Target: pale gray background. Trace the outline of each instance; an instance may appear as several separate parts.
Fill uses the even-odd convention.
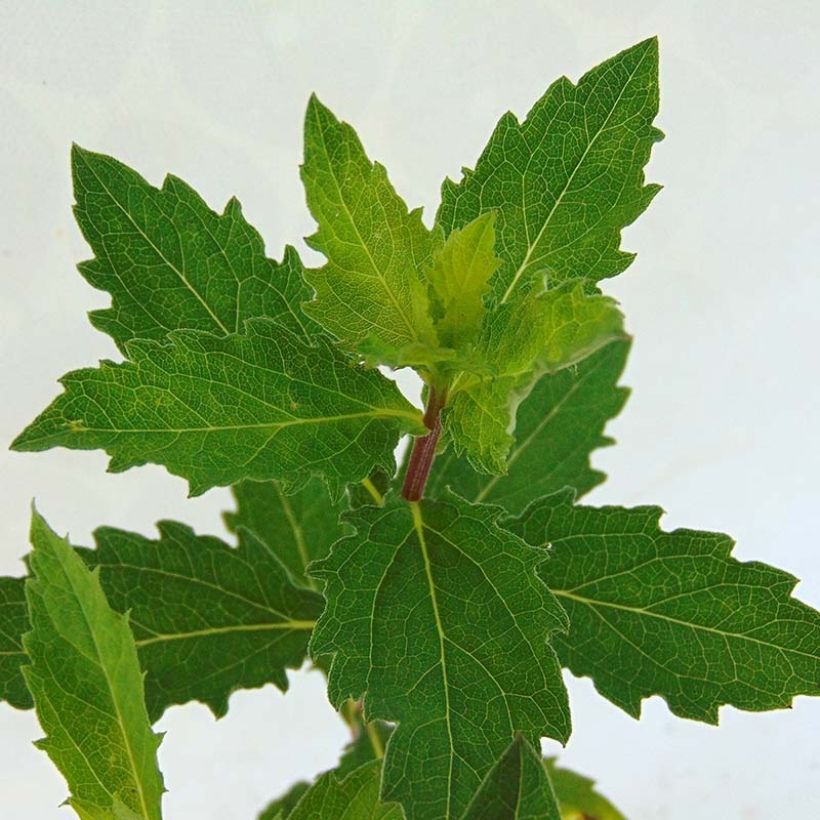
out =
[[[660,503],[668,510],[666,525],[721,529],[737,536],[739,558],[769,561],[805,579],[797,589],[804,601],[820,606],[820,489],[818,268],[820,12],[814,2],[535,2],[201,2],[0,2],[0,181],[2,391],[0,441],[7,442],[57,393],[56,376],[117,354],[111,341],[90,327],[83,313],[108,303],[72,270],[89,252],[72,220],[68,154],[70,142],[114,154],[158,184],[169,169],[192,183],[215,208],[236,193],[273,254],[313,230],[298,178],[302,112],[312,89],[358,129],[371,155],[385,162],[399,191],[433,218],[441,179],[473,163],[498,117],[508,108],[523,115],[551,80],[564,72],[574,79],[601,60],[653,33],[661,36],[662,107],[659,124],[669,136],[656,147],[648,177],[667,186],[645,216],[624,234],[625,248],[640,251],[635,265],[605,289],[621,300],[636,340],[625,380],[635,390],[622,417],[608,428],[620,444],[593,457],[611,479],[591,497],[597,502]],[[596,778],[632,820],[820,817],[820,703],[798,697],[791,711],[755,715],[724,708],[719,729],[673,718],[659,698],[648,701],[639,724],[596,695],[589,681],[569,678],[575,730],[563,760]],[[200,704],[169,710],[159,727],[168,732],[159,755],[169,791],[164,803],[168,820],[246,819],[289,783],[332,765],[346,734],[326,701],[320,676],[299,672],[287,697],[271,686],[233,696],[229,715],[218,723]],[[33,456],[0,450],[0,572],[21,573],[31,497],[56,528],[81,543],[103,522],[151,534],[156,518],[178,517],[204,532],[223,533],[219,512],[230,504],[226,490],[187,501],[184,483],[154,466],[106,476],[104,454],[58,451]],[[67,790],[46,756],[29,745],[40,734],[35,717],[0,705],[0,817],[24,820],[70,816],[57,807]]]

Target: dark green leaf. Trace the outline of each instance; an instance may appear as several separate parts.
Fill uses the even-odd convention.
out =
[[[784,572],[756,562],[742,563],[731,557],[733,541],[724,534],[680,529],[668,533],[660,529],[661,508],[575,507],[570,490],[535,502],[517,519],[508,520],[507,525],[532,545],[549,545],[550,560],[543,564],[542,575],[568,612],[571,626],[568,633],[554,638],[561,660],[576,676],[590,675],[600,693],[637,718],[643,697],[660,694],[678,716],[716,723],[721,704],[754,711],[788,707],[796,694],[820,695],[820,614],[790,596],[797,579]]]
[[[226,525],[233,531],[240,527],[252,531],[287,568],[293,580],[300,585],[315,588],[315,582],[306,573],[306,567],[311,561],[325,556],[333,542],[343,535],[344,529],[338,518],[343,506],[339,503],[334,503],[324,483],[312,478],[307,484],[289,496],[278,481],[262,482],[244,481],[232,488],[237,505],[236,511],[224,514]]]
[[[133,339],[163,339],[171,330],[184,329],[208,331],[221,335],[241,331],[245,318],[267,317],[300,336],[321,330],[301,312],[300,305],[313,295],[303,280],[303,269],[296,251],[288,246],[281,264],[267,258],[260,234],[245,221],[238,201],[231,198],[221,216],[212,211],[192,188],[174,176],[167,176],[160,190],[148,184],[139,174],[111,157],[74,147],[72,155],[76,219],[96,258],[80,264],[80,273],[95,287],[112,293],[112,307],[91,313],[92,324],[112,336],[122,350]]]
[[[463,820],[562,820],[550,780],[541,757],[520,734],[513,742],[484,780],[463,816]]]
[[[383,508],[363,507],[347,516],[357,533],[336,542],[329,556],[311,567],[311,573],[325,581],[326,609],[316,627],[310,649],[312,657],[334,655],[329,678],[329,694],[334,705],[364,696],[365,718],[399,722],[388,744],[382,796],[402,803],[408,819],[459,817],[481,782],[519,730],[535,741],[543,734],[565,740],[570,730],[566,695],[557,661],[547,641],[553,631],[565,628],[565,615],[534,571],[544,556],[495,525],[498,508],[471,505],[455,496],[411,505],[390,495]]]
[[[0,701],[5,701],[16,708],[27,709],[33,707],[33,701],[21,673],[21,667],[26,661],[25,651],[22,644],[22,635],[29,627],[29,622],[24,588],[25,578],[0,577]]]
[[[117,472],[149,462],[163,464],[170,472],[187,478],[193,495],[247,478],[256,480],[281,479],[297,486],[314,474],[324,475],[337,495],[343,483],[363,479],[378,465],[393,466],[393,451],[402,430],[422,429],[419,412],[402,397],[395,385],[377,372],[353,366],[323,338],[310,345],[266,320],[248,320],[245,334],[223,337],[192,331],[175,331],[167,344],[140,340],[128,344],[129,363],[102,362],[100,368],[75,371],[62,378],[65,391],[11,445],[17,450],[41,451],[58,445],[76,449],[104,449],[112,456],[110,470]]]
[[[652,124],[658,108],[658,42],[654,38],[635,45],[592,69],[574,86],[566,77],[556,81],[533,107],[523,124],[510,112],[502,117],[473,171],[465,170],[462,182],[445,181],[437,221],[447,234],[491,210],[498,214],[496,252],[503,262],[492,282],[495,302],[504,302],[534,286],[537,290],[546,279],[548,287],[581,278],[595,281],[618,274],[630,264],[634,256],[620,250],[620,231],[643,212],[659,189],[658,185],[644,185],[643,169],[654,143],[663,136]]]

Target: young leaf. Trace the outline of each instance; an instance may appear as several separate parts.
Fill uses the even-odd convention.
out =
[[[519,734],[484,780],[463,816],[463,820],[562,820],[550,780],[540,754]]]
[[[420,210],[409,211],[388,180],[384,167],[369,160],[353,128],[339,120],[313,95],[308,106],[305,122],[305,160],[301,171],[308,203],[319,230],[307,240],[310,246],[323,253],[329,261],[322,269],[307,271],[306,277],[316,291],[316,301],[306,305],[305,310],[347,346],[399,350],[408,346],[435,347],[436,341],[431,319],[423,271],[428,267],[433,249],[439,239],[423,225]]]
[[[353,366],[323,337],[311,345],[265,320],[248,320],[245,333],[223,337],[192,331],[177,331],[169,335],[167,344],[139,340],[128,344],[129,363],[102,362],[100,368],[74,371],[62,378],[65,391],[12,443],[17,450],[41,451],[58,445],[78,449],[102,448],[112,456],[110,470],[117,472],[149,462],[165,465],[170,472],[188,479],[192,495],[248,478],[256,480],[281,479],[296,487],[314,474],[324,475],[337,495],[340,484],[365,478],[378,465],[392,465],[394,448],[402,431],[421,427],[420,414],[401,395],[395,385],[377,372]]]
[[[593,788],[596,782],[570,770],[556,766],[554,758],[544,760],[556,796],[560,806],[562,820],[627,820],[624,816],[604,797]]]
[[[89,572],[67,541],[58,537],[35,511],[32,518],[31,538],[34,549],[30,559],[32,575],[25,584],[32,629],[23,639],[31,665],[25,668],[25,675],[45,737],[38,743],[64,775],[71,791],[69,802],[81,818],[137,818],[159,820],[163,782],[155,759],[161,736],[152,734],[143,696],[143,680],[127,616],[119,615],[109,607],[96,573]]]
[[[489,281],[499,262],[494,252],[495,242],[495,214],[489,213],[481,216],[463,228],[454,230],[442,247],[434,252],[432,264],[428,276],[434,297],[434,305],[438,316],[435,323],[440,342],[449,348],[462,349],[476,341],[485,314],[484,297],[489,288]]]
[[[535,286],[538,290],[546,278],[549,287],[581,278],[596,281],[622,272],[635,257],[619,249],[621,229],[637,219],[660,189],[658,185],[644,185],[643,169],[653,145],[663,134],[651,125],[658,108],[658,41],[654,38],[635,45],[592,69],[575,86],[566,78],[559,79],[533,107],[523,124],[510,112],[502,117],[473,171],[466,170],[459,184],[446,180],[442,188],[442,203],[436,220],[447,234],[492,210],[498,214],[496,251],[503,261],[492,283],[495,303],[503,303]]]
[[[231,488],[237,504],[237,511],[225,513],[224,517],[227,527],[233,531],[244,528],[254,533],[285,566],[296,584],[316,589],[315,581],[306,574],[306,567],[311,561],[325,556],[333,542],[342,536],[344,528],[338,519],[343,506],[333,501],[325,485],[317,479],[311,479],[306,485],[288,496],[278,481],[261,482],[245,481]]]
[[[316,626],[310,648],[312,658],[333,655],[328,692],[336,708],[348,698],[364,698],[365,719],[398,722],[387,749],[382,797],[402,803],[408,820],[460,817],[478,786],[519,730],[534,741],[543,734],[565,740],[570,730],[566,693],[556,659],[547,641],[552,632],[565,628],[565,615],[534,571],[544,556],[495,524],[498,508],[471,505],[453,495],[442,501],[411,504],[389,496],[383,508],[363,507],[347,516],[357,533],[335,543],[329,556],[311,567],[311,573],[325,581],[326,608]]]
[[[207,704],[218,718],[227,712],[229,695],[238,688],[254,688],[271,682],[284,691],[288,685],[286,668],[299,668],[305,660],[309,635],[324,602],[317,593],[294,586],[274,551],[253,534],[240,528],[239,548],[233,548],[212,536],[197,536],[185,525],[167,521],[159,523],[160,539],[154,541],[137,534],[106,527],[96,530],[97,550],[76,548],[88,567],[96,568],[108,601],[116,611],[129,613],[141,666],[145,671],[145,697],[151,721],[157,720],[168,706],[198,700]],[[29,625],[20,579],[0,579],[0,588],[9,588],[8,609],[3,606],[0,632],[14,650],[0,666],[3,676],[0,697],[23,709],[32,705],[19,667],[26,661],[20,637]]]
[[[373,761],[356,769],[341,779],[334,770],[324,774],[307,790],[289,814],[280,813],[279,818],[286,817],[290,820],[332,820],[403,820],[403,815],[400,807],[394,804],[387,804],[379,802],[379,791],[381,776],[381,766],[379,761]]]
[[[516,415],[515,438],[507,464],[507,474],[491,476],[474,471],[467,460],[450,448],[436,459],[427,488],[428,497],[438,497],[447,485],[468,500],[498,504],[513,513],[520,513],[534,497],[546,495],[571,486],[579,497],[604,481],[604,474],[591,468],[589,458],[594,449],[611,444],[611,439],[602,435],[606,422],[618,414],[626,401],[628,389],[617,386],[630,348],[629,340],[618,340],[607,345],[575,366],[542,376],[526,399],[521,402]]]
[[[536,501],[518,518],[505,523],[530,544],[549,545],[550,560],[543,564],[541,575],[569,613],[570,631],[554,639],[561,660],[574,674],[591,676],[599,692],[630,714],[639,717],[642,698],[658,694],[666,699],[673,714],[716,724],[719,706],[726,704],[753,711],[788,707],[794,695],[820,695],[820,614],[789,596],[797,579],[762,563],[742,563],[731,557],[733,542],[727,535],[681,529],[666,533],[659,527],[660,508],[575,507],[570,490]]]
[[[21,666],[26,662],[26,655],[22,643],[22,634],[30,628],[24,588],[25,578],[0,577],[0,701],[6,701],[15,708],[26,709],[33,707],[32,699],[21,673]]]
[[[306,336],[321,329],[300,311],[300,303],[309,300],[312,294],[303,279],[303,269],[295,249],[287,247],[282,264],[266,258],[262,238],[244,219],[239,202],[231,198],[221,216],[212,211],[192,188],[174,176],[167,176],[161,189],[154,188],[132,169],[110,157],[73,146],[72,157],[76,219],[96,258],[79,264],[79,270],[89,283],[112,294],[112,307],[90,313],[91,323],[111,336],[122,350],[133,339],[163,339],[173,329],[203,330],[222,335],[241,331],[246,318],[266,317],[298,335]]]
[[[613,301],[607,297],[586,294],[580,285],[551,290],[539,295],[532,293],[515,303],[500,306],[487,317],[477,349],[479,359],[487,363],[491,373],[488,378],[462,373],[450,388],[450,396],[442,421],[444,433],[451,437],[457,454],[466,456],[477,471],[502,475],[506,470],[507,456],[513,442],[511,431],[517,408],[543,373],[552,373],[577,363],[614,340],[624,338],[622,315]]]

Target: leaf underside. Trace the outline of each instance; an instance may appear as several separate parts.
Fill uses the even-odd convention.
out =
[[[554,758],[544,760],[556,796],[560,806],[562,820],[626,820],[623,814],[614,807],[611,802],[595,790],[595,782],[573,771],[556,765]]]

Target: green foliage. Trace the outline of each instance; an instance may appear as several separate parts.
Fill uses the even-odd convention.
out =
[[[95,534],[97,550],[77,549],[87,566],[95,568],[110,606],[119,612],[128,613],[145,679],[145,695],[149,716],[154,722],[168,706],[200,699],[218,716],[225,715],[231,691],[273,683],[284,691],[287,687],[286,668],[299,668],[305,659],[310,631],[323,606],[319,594],[294,585],[276,553],[250,531],[240,530],[240,546],[234,549],[213,536],[197,536],[184,524],[159,522],[160,537],[156,542],[134,533],[102,527]],[[31,706],[20,671],[25,655],[20,651],[9,655],[8,675],[0,696],[19,707]],[[21,579],[3,579],[15,582],[8,600],[16,620],[3,620],[4,627],[13,626],[19,631],[7,634],[12,646],[20,646],[20,636],[29,627]]]
[[[620,231],[643,212],[661,187],[644,184],[643,170],[653,145],[663,134],[651,124],[658,110],[658,44],[655,37],[633,46],[590,70],[575,86],[565,77],[554,82],[521,124],[511,112],[502,117],[473,171],[466,168],[460,184],[445,180],[437,221],[447,234],[487,212],[496,212],[498,238],[496,252],[503,261],[493,281],[493,299],[502,304],[532,288],[551,287],[582,278],[594,281],[621,273],[635,256],[620,250]]]
[[[758,562],[742,563],[731,557],[733,542],[727,535],[682,529],[667,533],[659,528],[660,508],[583,507],[575,505],[570,490],[537,501],[507,525],[529,543],[549,547],[550,560],[544,563],[541,574],[567,611],[571,629],[554,641],[563,663],[577,675],[590,675],[600,693],[637,718],[643,696],[663,695],[674,714],[716,724],[719,706],[724,704],[755,711],[788,707],[796,694],[820,695],[820,614],[790,597],[796,578]]]
[[[389,466],[400,432],[419,428],[421,418],[386,377],[351,365],[323,339],[310,345],[267,320],[248,320],[245,333],[223,337],[192,331],[174,331],[166,344],[150,341],[130,342],[127,347],[132,361],[119,364],[104,361],[98,369],[78,370],[62,378],[65,391],[12,443],[15,450],[38,451],[57,446],[79,449],[103,448],[112,456],[110,470],[117,472],[152,461],[189,480],[192,495],[247,478],[258,480],[283,479],[296,486],[315,474],[322,474],[337,493],[340,484],[365,478],[376,465]]]
[[[594,781],[566,768],[557,766],[554,759],[546,759],[544,762],[556,796],[560,806],[562,820],[627,820],[624,816],[604,797],[594,789]]]
[[[288,684],[287,671],[308,660],[328,675],[329,697],[354,734],[334,770],[295,786],[265,809],[262,818],[387,818],[391,820],[624,819],[587,779],[540,759],[542,736],[567,741],[571,724],[561,667],[589,677],[607,698],[637,717],[644,697],[661,695],[677,715],[714,723],[723,703],[750,710],[784,708],[799,694],[820,694],[820,615],[791,597],[795,579],[777,569],[733,559],[727,535],[659,527],[660,508],[581,507],[576,500],[605,479],[589,462],[594,449],[611,444],[603,428],[623,407],[628,391],[618,385],[630,347],[620,308],[597,287],[634,258],[620,249],[620,232],[645,209],[660,187],[644,182],[644,167],[661,133],[652,123],[658,106],[658,43],[652,38],[620,53],[573,82],[554,82],[522,122],[506,113],[472,170],[445,185],[433,227],[407,206],[353,131],[313,97],[307,108],[302,176],[317,230],[308,241],[327,261],[307,271],[291,246],[276,263],[233,198],[219,215],[181,180],[169,175],[159,190],[117,160],[75,147],[72,156],[77,221],[95,256],[79,266],[88,283],[111,294],[111,307],[91,313],[91,322],[114,339],[124,359],[63,376],[64,391],[12,444],[18,450],[104,449],[114,472],[153,462],[188,480],[192,494],[231,485],[237,505],[224,519],[239,541],[235,547],[174,522],[160,522],[158,540],[106,527],[96,531],[96,549],[72,549],[35,515],[30,579],[0,578],[0,698],[21,709],[34,705],[47,737],[42,743],[69,782],[72,806],[82,818],[158,818],[162,787],[150,725],[169,705],[201,700],[221,717],[235,688]],[[413,367],[424,382],[425,411],[410,404],[378,366]],[[404,475],[396,475],[393,452],[403,434],[416,436]]]
[[[72,165],[77,221],[96,258],[80,264],[79,270],[91,285],[112,294],[112,308],[90,313],[91,323],[111,336],[127,356],[127,342],[137,339],[161,340],[173,329],[201,330],[223,335],[242,331],[245,318],[268,317],[297,335],[307,336],[317,328],[298,307],[312,295],[304,280],[302,264],[293,248],[287,248],[281,265],[266,258],[261,237],[244,219],[239,202],[232,198],[221,216],[210,210],[194,190],[176,176],[167,176],[160,190],[149,185],[140,175],[115,159],[73,146]]]
[[[523,737],[519,735],[488,774],[463,816],[463,820],[562,820],[550,780],[541,757]]]
[[[159,820],[163,783],[155,758],[161,737],[152,733],[143,699],[143,685],[135,643],[126,616],[115,613],[109,606],[96,574],[89,571],[65,539],[58,537],[35,511],[32,516],[31,539],[34,550],[30,559],[32,575],[26,582],[26,595],[32,628],[23,639],[30,665],[23,670],[45,737],[36,745],[46,751],[65,778],[71,791],[69,802],[81,818],[139,818]]]
[[[328,557],[312,566],[312,574],[324,580],[327,606],[314,631],[310,651],[314,657],[334,655],[329,676],[329,698],[338,707],[347,699],[364,697],[365,717],[399,722],[387,748],[382,796],[402,803],[408,818],[459,817],[489,770],[519,730],[534,740],[545,734],[565,741],[570,731],[569,712],[559,667],[547,640],[553,632],[566,628],[564,613],[534,571],[544,556],[495,524],[498,508],[471,505],[454,496],[442,501],[412,505],[391,496],[383,508],[365,507],[346,517],[357,532],[337,542]]]

